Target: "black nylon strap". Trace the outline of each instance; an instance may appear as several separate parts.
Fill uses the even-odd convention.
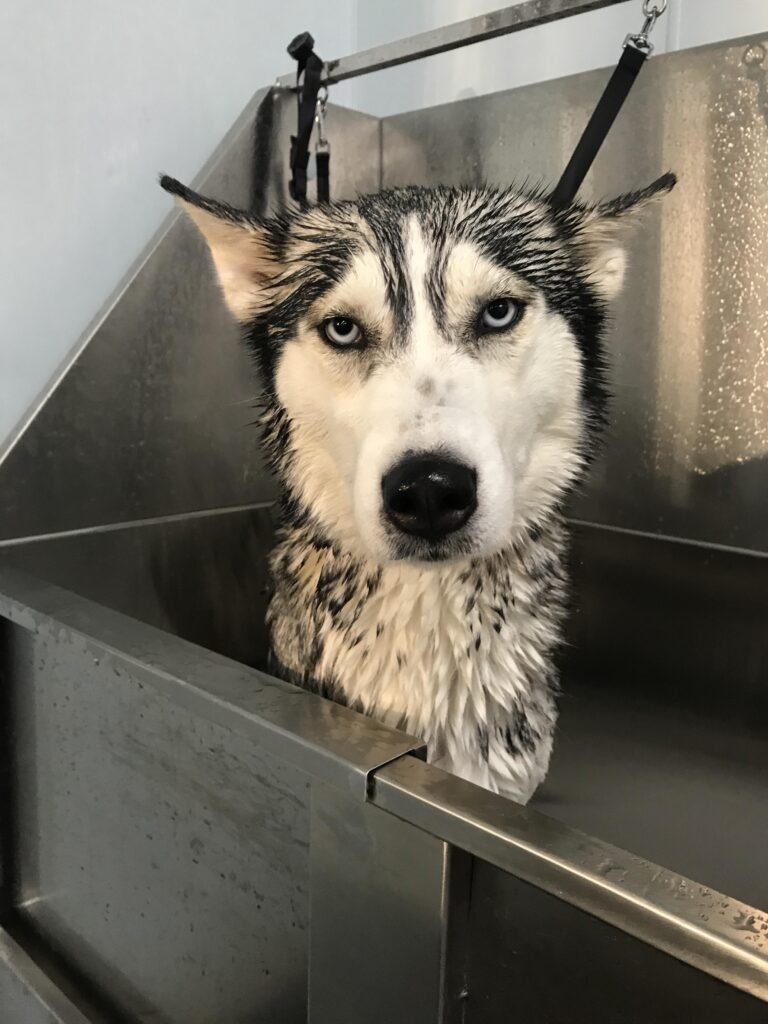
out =
[[[329,171],[330,153],[327,151],[316,151],[317,185],[317,200],[319,204],[330,201],[330,175]]]
[[[321,59],[311,51],[306,57],[300,59],[297,77],[298,101],[298,115],[297,134],[291,137],[290,163],[292,174],[290,185],[290,195],[303,206],[307,206],[307,170],[309,159],[309,145],[314,121],[316,101],[320,86],[323,64]],[[299,80],[303,69],[304,74],[303,81],[299,89]]]
[[[587,125],[575,150],[552,195],[552,201],[555,205],[566,206],[573,200],[610,130],[649,54],[628,43]]]

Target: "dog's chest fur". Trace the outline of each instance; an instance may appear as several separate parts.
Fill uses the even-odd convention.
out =
[[[564,529],[559,521],[542,531],[529,532],[524,541],[489,559],[431,567],[397,563],[379,566],[359,560],[317,539],[309,527],[287,529],[273,555],[273,572],[277,587],[269,613],[275,657],[297,681],[391,725],[421,737],[428,745],[430,760],[489,789],[525,802],[547,773],[556,716],[552,659],[562,618],[565,590],[563,573]]]

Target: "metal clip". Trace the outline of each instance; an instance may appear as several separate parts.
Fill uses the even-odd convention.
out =
[[[314,120],[317,130],[316,152],[326,153],[330,152],[330,146],[327,138],[325,134],[325,124],[326,110],[328,99],[328,90],[326,86],[321,86],[318,95],[316,103]]]
[[[659,17],[664,14],[667,8],[667,0],[643,0],[642,7],[644,22],[640,32],[636,34],[629,34],[625,39],[623,46],[632,46],[648,56],[652,54],[654,47],[649,38]]]

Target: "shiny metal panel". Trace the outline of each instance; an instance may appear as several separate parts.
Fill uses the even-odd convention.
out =
[[[258,388],[250,362],[214,282],[204,242],[187,220],[174,213],[81,342],[72,361],[52,385],[20,435],[0,458],[3,501],[0,511],[0,539],[41,534],[213,508],[244,505],[274,497],[274,485],[264,470],[255,427]],[[257,95],[196,180],[196,188],[245,207],[276,207],[286,201],[289,139],[295,117],[295,98],[280,89]],[[344,159],[333,160],[333,195],[340,197],[376,189],[379,184],[379,121],[338,107],[328,107],[328,135]]]
[[[622,692],[639,692],[664,703],[754,725],[768,720],[768,557],[579,523],[574,525],[571,558],[572,597],[563,656],[563,675],[570,687],[583,680],[591,685],[603,682],[614,691],[618,678]],[[274,541],[274,508],[256,507],[89,530],[32,542],[0,545],[0,563],[14,567],[258,669],[267,666],[268,639],[264,619],[270,586],[267,557]],[[723,703],[723,680],[728,680],[728,701]]]
[[[141,521],[129,525],[86,530],[25,543],[0,545],[0,564],[15,568],[252,667],[266,668],[268,644],[265,616],[270,587],[267,556],[275,538],[272,507],[253,508]]]
[[[677,190],[633,233],[629,276],[608,343],[615,397],[607,447],[586,492],[573,505],[575,517],[596,523],[768,552],[768,519],[764,508],[768,485],[768,149],[768,117],[762,97],[768,69],[749,63],[747,40],[655,57],[643,72],[588,178],[584,196],[609,196],[643,185],[671,167],[680,175]],[[598,71],[389,118],[383,122],[383,185],[557,180],[605,83],[607,72]]]
[[[0,1020],[5,1024],[98,1024],[93,1018],[84,1015],[11,937],[7,932],[0,928]]]
[[[10,822],[3,823],[13,845],[12,874],[4,883],[16,914],[42,941],[62,951],[68,965],[119,1012],[134,1020],[202,1024],[215,1020],[284,1024],[306,1020],[307,932],[309,909],[309,809],[312,787],[323,781],[364,805],[370,770],[414,747],[412,741],[361,716],[66,593],[7,572],[2,573],[1,615],[5,618],[2,673],[5,701],[12,728],[3,740],[11,743]]]
[[[578,691],[577,682],[603,686],[607,694],[640,695],[654,702],[660,715],[682,708],[720,723],[738,722],[768,739],[768,557],[580,523],[574,527],[571,551],[571,609],[566,628],[566,644],[562,653],[562,673],[568,689]]]
[[[424,58],[568,17],[610,6],[624,0],[522,0],[524,1],[490,13],[468,19],[327,62],[323,74],[323,81],[331,84]],[[280,84],[291,88],[295,82],[295,73],[280,78]]]
[[[0,570],[0,616],[30,634],[44,653],[58,660],[66,656],[93,666],[97,676],[107,671],[136,680],[140,690],[149,685],[160,697],[225,729],[237,729],[269,755],[286,759],[313,777],[365,798],[369,777],[376,768],[404,754],[423,751],[422,741],[385,727],[371,719],[284,682],[233,662],[106,608],[12,570]],[[57,642],[63,629],[69,651]],[[42,664],[38,664],[42,685],[47,683]],[[23,690],[13,670],[7,676]],[[31,667],[24,662],[17,670],[26,671]],[[26,684],[34,690],[35,676]],[[122,699],[116,690],[115,701]]]
[[[473,897],[468,939],[468,992],[466,1024],[506,1024],[511,1020],[557,1024],[737,1024],[763,1024],[767,1017],[765,1003],[701,973],[626,934],[488,864],[476,860],[472,880]]]
[[[461,985],[452,973],[451,947],[459,940],[454,931],[463,926],[470,881],[468,858],[433,836],[369,805],[352,801],[338,791],[316,786],[313,790],[311,836],[312,865],[310,927],[309,1024],[389,1024],[393,1021],[448,1022],[461,1012]]]
[[[413,758],[404,758],[376,772],[373,803],[478,858],[632,936],[755,997],[768,1002],[768,914],[566,826],[553,819],[474,786]]]
[[[768,730],[760,719],[733,717],[721,696],[720,711],[690,708],[626,682],[626,677],[618,673],[592,685],[576,684],[566,676],[550,772],[531,804],[533,808],[669,870],[768,912],[768,875],[765,859],[755,854],[768,844]]]
[[[226,1009],[230,1020],[299,1021],[305,1011],[297,972],[307,970],[325,994],[317,1006],[333,1006],[332,968],[364,998],[366,985],[355,989],[342,949],[381,950],[381,962],[399,963],[411,940],[393,938],[404,917],[414,914],[405,932],[421,937],[420,971],[401,996],[433,1002],[436,964],[440,963],[441,1019],[461,1020],[467,929],[451,932],[452,910],[472,912],[463,869],[446,886],[445,844],[456,847],[684,962],[763,999],[768,999],[768,919],[762,912],[410,758],[401,736],[359,716],[63,592],[6,570],[0,576],[0,614],[8,620],[3,678],[11,683],[15,791],[13,833],[19,853],[13,887],[17,911],[125,1012],[192,1024],[209,1020],[213,1006]],[[405,824],[374,825],[360,808],[368,797],[376,810]],[[303,928],[319,935],[307,951]],[[371,920],[382,926],[375,939],[369,936]],[[381,921],[384,905],[392,919]]]
[[[110,659],[109,649],[71,635],[58,623],[47,637],[19,626],[7,638],[14,684],[16,761],[17,911],[46,943],[65,952],[67,962],[129,1020],[205,1024],[218,1019],[247,1024],[256,1017],[268,1024],[300,1024],[306,1015],[309,776],[266,753],[246,737],[173,702],[150,686],[149,679]]]

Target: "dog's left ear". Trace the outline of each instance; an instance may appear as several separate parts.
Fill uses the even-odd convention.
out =
[[[241,322],[246,322],[254,316],[266,305],[268,288],[278,270],[266,228],[248,213],[200,195],[169,176],[161,176],[160,185],[174,197],[198,228],[208,244],[226,302],[233,315]]]
[[[677,180],[673,173],[667,173],[643,189],[620,196],[614,199],[587,206],[578,204],[556,211],[556,216],[578,250],[582,261],[586,261],[588,277],[603,299],[613,300],[621,289],[626,269],[626,252],[617,240],[625,222],[634,220],[638,215],[661,197],[671,191]]]

